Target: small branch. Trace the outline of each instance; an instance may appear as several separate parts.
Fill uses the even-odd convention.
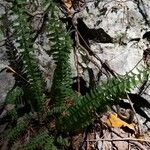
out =
[[[90,56],[86,49],[80,44],[78,34],[76,36],[76,40],[79,47],[84,50],[84,51],[89,59],[99,70],[100,71],[101,71],[101,67],[96,63],[98,62],[95,62],[92,58],[92,56]]]
[[[126,92],[127,97],[133,112],[134,112],[136,119],[138,123],[138,132],[141,136],[142,134],[142,130],[140,126],[140,122],[137,115],[135,110],[133,106],[133,104],[128,94]]]
[[[100,139],[96,140],[94,139],[88,140],[86,141],[91,142],[104,141],[111,141],[109,142],[116,141],[137,141],[146,142],[150,143],[150,140],[143,139],[129,138],[119,138],[111,139],[107,138],[105,139]]]
[[[128,74],[132,72],[141,62],[143,59],[144,58],[140,59],[137,63],[128,73]]]
[[[77,86],[78,96],[80,96],[80,82],[79,75],[80,77],[79,72],[79,68],[78,64],[79,60],[78,62],[78,57],[75,51],[75,47],[74,50],[74,55],[75,65],[77,73],[77,80],[78,88]]]
[[[18,73],[12,68],[10,66],[4,65],[5,66],[4,69],[0,70],[2,71],[6,69],[7,69],[14,73],[15,74],[19,75],[18,76],[29,84],[30,84],[30,82],[26,80],[23,76]]]
[[[86,53],[86,54],[88,57],[89,59],[90,57],[91,62],[97,66],[102,73],[101,69],[97,63],[93,60],[91,56],[92,56],[98,60],[98,62],[99,60],[102,66],[106,71],[107,72],[109,72],[112,76],[116,77],[116,75],[113,70],[109,67],[107,63],[102,61],[91,49],[84,39],[83,38],[82,36],[74,24],[73,22],[74,29],[75,27],[77,34],[77,40],[78,46],[82,48]],[[79,35],[83,41],[88,48],[88,50],[83,47],[80,43],[79,40]],[[106,74],[105,75],[108,77]]]

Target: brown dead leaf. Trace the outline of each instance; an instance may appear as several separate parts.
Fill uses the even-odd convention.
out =
[[[70,0],[64,0],[64,4],[69,11],[72,6],[72,1]]]
[[[135,131],[134,126],[133,124],[129,124],[120,119],[117,114],[110,114],[106,121],[106,123],[107,125],[115,128],[116,127],[117,128],[126,127],[133,131]]]
[[[73,1],[71,0],[64,0],[64,5],[66,8],[68,12],[68,17],[72,17],[75,11],[73,7]]]

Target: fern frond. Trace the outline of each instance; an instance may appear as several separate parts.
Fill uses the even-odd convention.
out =
[[[56,64],[56,69],[55,69],[53,82],[51,94],[52,94],[52,99],[55,101],[56,105],[63,105],[64,101],[64,99],[70,95],[71,95],[71,69],[69,61],[71,46],[72,48],[72,43],[70,38],[68,34],[63,26],[62,22],[59,20],[58,13],[58,9],[57,11],[55,4],[54,6],[53,2],[51,7],[53,7],[50,18],[48,26],[48,29],[50,33],[49,38],[50,38],[51,46],[51,51],[50,51],[52,54]]]
[[[11,109],[13,110],[8,111],[8,115],[11,116],[12,120],[17,119],[18,118],[18,114],[16,108]]]
[[[67,147],[70,145],[68,139],[66,138],[61,137],[63,136],[59,136],[56,141],[57,143],[58,146],[59,144],[60,149],[64,150],[66,146]]]
[[[37,111],[39,111],[40,110],[44,99],[43,95],[43,91],[42,89],[43,83],[41,78],[41,74],[38,67],[38,62],[35,55],[36,52],[33,46],[33,40],[35,35],[30,28],[29,22],[28,21],[28,17],[26,13],[28,10],[25,6],[27,2],[25,1],[17,1],[17,3],[13,8],[13,13],[19,16],[18,17],[15,21],[14,19],[13,28],[14,28],[16,32],[15,31],[14,37],[17,37],[17,41],[19,44],[19,46],[17,47],[20,51],[19,52],[23,61],[24,69],[25,71],[23,72],[27,74],[27,78],[30,83],[30,85],[26,87],[24,92],[26,97],[30,102],[29,102],[34,110]],[[18,24],[15,23],[20,23]]]
[[[10,91],[9,92],[6,97],[5,102],[5,104],[17,104],[17,102],[18,98],[22,96],[23,94],[23,90],[19,87],[18,86],[16,87]]]
[[[53,143],[54,141],[54,139],[46,133],[41,133],[37,135],[37,136],[30,140],[30,142],[25,145],[22,149],[23,150],[34,150],[38,149],[51,150],[57,150],[57,149]]]
[[[66,107],[64,106],[57,106],[59,107],[54,107],[48,112],[48,116],[55,115],[56,114],[60,114],[66,110]]]
[[[8,132],[7,130],[8,134],[7,137],[8,139],[13,141],[17,139],[26,129],[28,125],[28,122],[25,120],[18,122],[16,126]]]
[[[69,115],[63,118],[60,121],[59,127],[63,130],[67,132],[72,132],[75,130],[81,129],[86,126],[90,124],[93,120],[94,116],[93,112],[97,110],[99,107],[100,113],[106,111],[106,106],[110,106],[112,104],[128,92],[129,92],[142,81],[145,75],[149,74],[150,71],[147,69],[144,70],[139,70],[139,72],[138,74],[134,74],[134,76],[131,76],[132,73],[128,74],[127,73],[124,77],[120,77],[111,79],[105,83],[93,89],[90,93],[83,97],[79,97],[77,101],[76,102],[75,106],[69,108],[66,113],[69,114]]]

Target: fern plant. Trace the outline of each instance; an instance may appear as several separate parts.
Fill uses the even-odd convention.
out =
[[[68,109],[65,113],[67,114],[66,117],[63,117],[60,123],[60,127],[63,132],[63,130],[66,132],[73,132],[77,130],[79,130],[85,127],[90,124],[93,120],[94,118],[94,114],[93,114],[98,108],[100,111],[100,113],[106,111],[106,106],[110,106],[111,105],[116,101],[116,102],[123,96],[128,92],[129,92],[141,82],[149,73],[149,69],[147,68],[142,71],[140,70],[137,71],[140,73],[136,74],[132,72],[130,74],[126,74],[123,78],[123,76],[121,76],[117,78],[113,78],[102,84],[93,89],[90,93],[83,97],[79,97],[74,106],[69,108]]]
[[[21,88],[17,86],[15,87],[10,91],[9,92],[6,97],[5,102],[5,104],[17,104],[17,99],[19,99],[19,97],[23,96],[24,93],[23,92],[22,88]]]
[[[23,5],[26,5],[26,1],[16,1],[17,3],[18,4],[14,5],[13,10],[14,14],[18,15],[18,18],[14,20],[13,27],[15,31],[14,36],[15,37],[17,38],[17,43],[19,43],[19,46],[16,48],[20,49],[21,59],[22,57],[24,68],[24,73],[28,74],[27,75],[27,80],[28,80],[30,84],[26,87],[24,92],[26,97],[27,100],[28,98],[30,105],[31,103],[31,108],[35,111],[39,111],[41,108],[42,104],[44,101],[43,92],[42,87],[43,89],[43,85],[41,75],[37,64],[38,64],[37,60],[35,56],[35,52],[36,52],[33,46],[33,41],[35,34],[33,33],[32,35],[32,31],[28,22],[28,20],[29,16],[25,13],[29,10]]]
[[[34,150],[38,149],[49,150],[57,150],[56,146],[54,144],[53,145],[54,141],[53,137],[49,136],[48,133],[44,132],[45,133],[40,133],[35,137],[30,140],[30,142],[28,142],[25,146],[20,149],[23,150]]]
[[[105,111],[107,106],[112,104],[120,99],[125,94],[130,91],[142,81],[143,77],[146,77],[149,73],[149,69],[138,70],[138,74],[131,73],[124,76],[118,76],[117,78],[113,78],[106,82],[93,88],[87,96],[82,96],[76,97],[71,88],[71,70],[69,57],[72,47],[72,43],[68,34],[58,16],[59,12],[54,2],[52,1],[45,0],[41,2],[43,6],[48,6],[47,15],[48,19],[44,28],[43,32],[47,33],[50,43],[51,49],[49,55],[52,55],[56,65],[50,97],[52,102],[53,102],[48,112],[43,112],[45,100],[43,89],[43,81],[38,66],[38,62],[36,58],[36,51],[33,45],[37,33],[30,28],[30,24],[27,7],[30,1],[24,0],[15,0],[15,6],[13,3],[12,14],[17,16],[12,23],[12,27],[14,31],[12,42],[7,41],[7,50],[10,55],[9,59],[15,61],[14,69],[25,78],[27,82],[23,81],[17,76],[17,81],[14,87],[7,96],[5,104],[10,104],[17,105],[17,100],[21,98],[29,103],[33,111],[29,114],[31,118],[27,118],[24,120],[20,120],[16,109],[12,109],[9,113],[15,121],[15,125],[8,131],[7,138],[13,142],[29,129],[26,127],[33,125],[32,119],[37,123],[35,129],[38,125],[38,130],[30,139],[21,149],[30,150],[38,149],[43,149],[47,150],[52,149],[64,149],[61,148],[69,145],[65,137],[60,135],[60,133],[70,133],[85,128],[95,119],[94,112],[99,110],[101,113]],[[46,117],[41,122],[37,114],[42,112],[49,115]],[[49,127],[49,119],[54,118],[54,129]],[[14,47],[11,52],[11,46],[13,42],[18,44],[20,46]],[[49,131],[52,131],[52,135]],[[43,133],[40,132],[42,129]]]
[[[72,91],[71,90],[71,69],[69,61],[70,53],[71,49],[71,43],[72,43],[69,36],[66,32],[64,27],[63,26],[62,21],[61,23],[57,15],[58,11],[55,7],[55,5],[52,5],[53,8],[48,25],[48,31],[50,32],[50,36],[49,36],[51,43],[51,49],[50,51],[52,54],[56,64],[56,68],[54,74],[53,84],[52,86],[51,97],[54,102],[58,106],[63,105],[64,103],[65,98],[71,95]]]
[[[28,128],[28,123],[29,123],[27,119],[23,118],[23,119],[18,121],[16,125],[13,129],[9,130],[6,132],[8,134],[6,136],[9,140],[14,141],[19,137],[20,137],[21,133],[22,135],[24,131],[25,133],[27,126]]]

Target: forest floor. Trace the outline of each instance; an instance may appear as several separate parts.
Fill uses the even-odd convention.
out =
[[[75,150],[118,150],[150,150],[150,119],[149,115],[150,111],[150,99],[149,92],[150,94],[149,77],[146,82],[146,87],[143,82],[141,86],[142,88],[143,84],[146,90],[142,89],[141,93],[145,93],[146,97],[145,97],[137,92],[127,93],[127,97],[123,98],[122,102],[116,105],[115,104],[111,107],[108,107],[107,111],[103,114],[99,116],[99,111],[94,113],[96,119],[94,120],[92,124],[82,131],[73,135],[69,135],[70,149]],[[75,29],[77,28],[83,39],[75,39],[79,47],[84,49],[88,54],[89,59],[92,63],[87,65],[93,69],[92,71],[98,76],[98,71],[94,68],[99,68],[99,60],[101,64],[104,64],[104,68],[105,72],[112,76],[121,73],[123,74],[131,69],[142,58],[141,64],[149,66],[150,58],[150,49],[147,48],[147,53],[142,52],[133,47],[133,51],[136,49],[137,54],[135,58],[126,58],[134,55],[134,53],[130,54],[127,46],[125,45],[129,43],[125,40],[131,40],[130,34],[128,38],[124,38],[124,34],[118,35],[114,38],[110,37],[112,36],[117,32],[113,30],[111,36],[110,35],[111,32],[107,33],[99,28],[99,26],[93,27],[91,22],[87,21],[91,19],[84,15],[85,11],[89,13],[91,5],[89,7],[85,4],[86,0],[79,0],[79,2],[68,0],[64,0],[60,8],[63,10],[61,15],[67,16],[67,18],[71,19],[73,25]],[[6,97],[8,91],[12,88],[14,84],[14,80],[11,73],[0,71],[0,83],[1,81],[0,90],[0,97],[4,102],[4,97]],[[7,128],[9,118],[6,117],[7,111],[11,110],[14,105],[9,105],[5,106],[2,102],[0,108],[0,133],[4,133],[6,126]],[[31,123],[27,134],[18,140],[18,143],[22,143],[28,139],[30,135],[35,132],[38,125],[34,122],[33,124]],[[1,138],[0,145],[0,149],[3,150],[8,149],[8,140],[4,141]],[[115,12],[118,9],[114,6],[112,10],[108,10],[104,7],[103,9],[99,10],[102,15],[106,14],[111,11]],[[121,55],[120,59],[117,63],[117,59],[109,65],[110,60],[101,59],[105,56],[110,59],[114,58]],[[83,71],[84,64],[81,60],[81,67],[78,72],[77,76],[82,72],[81,74],[86,76]],[[48,126],[55,126],[55,119],[47,122]],[[100,55],[98,61],[96,58],[97,51],[95,50],[97,47],[102,50],[99,50]],[[119,7],[122,6],[125,10],[126,8],[120,0],[120,4],[116,5]],[[93,19],[96,24],[100,24],[101,20],[96,21]],[[122,52],[126,47],[127,53],[122,54]],[[149,30],[142,32],[143,37],[148,31]],[[73,70],[77,71],[76,67],[72,66]],[[105,80],[107,75],[105,76],[100,77]],[[85,81],[89,80],[85,76]],[[113,51],[107,52],[108,49]],[[133,31],[132,35],[137,31]],[[13,148],[17,147],[17,143]],[[77,26],[74,24],[78,22]],[[79,55],[79,62],[81,58]],[[134,63],[132,65],[131,59]],[[83,16],[84,19],[80,20]],[[120,47],[121,50],[117,51]],[[88,0],[87,3],[91,3]],[[102,45],[98,44],[102,42]],[[94,59],[91,59],[93,55]],[[91,27],[86,27],[89,25]],[[119,70],[114,70],[117,68]],[[6,84],[8,86],[5,88]],[[102,25],[105,26],[105,23]],[[94,43],[98,43],[97,45]],[[119,44],[116,46],[115,44]]]

